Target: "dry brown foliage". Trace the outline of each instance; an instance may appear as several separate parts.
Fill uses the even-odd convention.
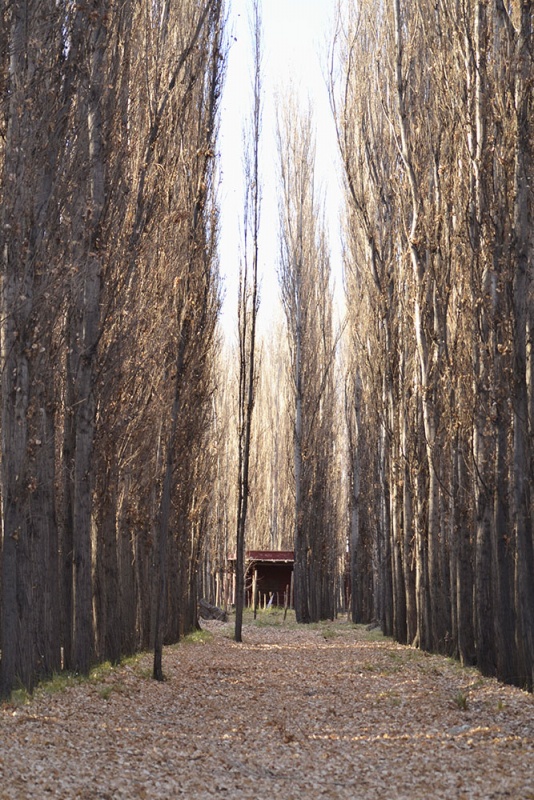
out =
[[[231,640],[232,623],[202,622],[211,634],[166,650],[164,657],[165,683],[151,681],[149,655],[55,694],[40,689],[28,705],[5,704],[0,711],[0,798],[214,798],[399,798],[534,798],[534,697],[517,689],[497,683],[440,656],[428,655],[341,621],[298,628],[275,617],[276,625],[244,625],[242,645]]]

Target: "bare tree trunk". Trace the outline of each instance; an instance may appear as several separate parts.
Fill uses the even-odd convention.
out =
[[[531,143],[532,17],[531,2],[521,2],[519,28],[515,42],[517,57],[515,85],[515,118],[516,128],[514,223],[516,241],[513,291],[514,375],[513,398],[513,483],[514,517],[517,546],[516,567],[517,644],[521,659],[524,686],[532,691],[534,684],[534,556],[533,527],[531,511],[532,493],[532,464],[531,447],[532,433],[529,429],[529,403],[527,381],[527,331],[529,322],[527,304],[532,289],[534,251],[532,241],[532,183],[534,176],[532,165]]]
[[[58,271],[53,243],[44,233],[57,225],[54,175],[57,168],[62,127],[56,101],[61,85],[59,62],[61,43],[59,14],[46,12],[42,5],[29,0],[13,3],[0,14],[6,23],[0,69],[7,82],[5,138],[1,146],[0,258],[2,285],[1,353],[2,357],[2,507],[3,542],[2,551],[1,653],[0,695],[9,695],[16,678],[30,691],[38,677],[59,668],[60,653],[57,620],[58,577],[54,468],[54,390],[51,363],[52,328],[57,310],[56,282]]]
[[[119,565],[118,558],[119,551],[117,538],[118,466],[116,459],[112,464],[100,465],[100,474],[96,476],[99,487],[99,495],[102,499],[96,517],[95,533],[96,547],[95,568],[95,611],[99,660],[109,661],[113,664],[119,663],[121,658],[122,623],[121,616],[122,603],[120,593]]]
[[[401,442],[402,476],[402,502],[403,532],[402,553],[404,577],[406,592],[406,614],[407,642],[412,645],[417,635],[417,603],[415,579],[415,553],[413,507],[413,490],[410,472],[410,459],[408,451],[409,443],[409,424],[408,420],[410,391],[406,386],[406,378],[404,366],[404,354],[401,358],[400,380],[401,394],[399,417],[399,423]]]
[[[455,556],[454,560],[456,571],[456,594],[453,600],[456,606],[457,630],[457,643],[458,655],[462,664],[467,665],[474,665],[476,657],[473,606],[473,590],[474,570],[473,557],[474,549],[471,539],[471,526],[468,514],[468,503],[465,489],[467,482],[466,449],[465,437],[462,430],[458,430],[454,451],[453,482],[454,503],[452,512],[453,528],[453,545]]]
[[[517,659],[517,648],[515,638],[516,623],[513,596],[514,574],[514,551],[512,539],[509,534],[510,528],[509,488],[508,479],[509,473],[507,461],[508,451],[508,432],[510,428],[510,415],[505,402],[499,402],[495,421],[496,433],[495,481],[493,554],[492,555],[495,568],[495,579],[493,589],[494,627],[497,673],[500,680],[511,683],[515,682]],[[496,375],[500,373],[497,356]]]
[[[485,418],[475,429],[474,455],[477,472],[477,495],[475,557],[475,620],[477,664],[486,674],[494,674],[495,667],[493,657],[493,640],[492,565],[491,561],[492,551],[492,527],[493,517],[491,505],[491,488],[484,483],[484,476],[491,475],[486,446],[488,442],[485,433],[480,433],[480,427],[487,424]],[[481,408],[485,407],[481,402]]]
[[[167,574],[169,529],[171,508],[171,496],[178,423],[181,406],[181,393],[184,375],[184,360],[187,343],[187,336],[183,320],[180,332],[179,345],[176,366],[174,397],[170,423],[170,430],[166,445],[165,466],[164,471],[157,532],[156,551],[155,617],[154,622],[154,644],[153,679],[160,681],[164,680],[162,660],[167,601]]]
[[[106,198],[106,184],[103,107],[103,98],[106,94],[105,57],[108,45],[107,16],[109,9],[107,0],[94,0],[93,11],[89,21],[87,96],[83,99],[82,108],[86,115],[88,152],[88,190],[89,220],[86,224],[86,250],[83,255],[81,292],[78,298],[80,319],[78,361],[76,365],[74,426],[75,432],[73,507],[73,561],[74,565],[73,630],[73,669],[87,675],[94,657],[94,644],[91,527],[92,529],[93,451],[95,431],[95,391],[97,348],[101,331],[100,307],[101,303],[103,258],[101,237]]]
[[[252,423],[256,390],[256,326],[259,302],[258,291],[259,228],[261,198],[259,160],[261,121],[261,19],[258,0],[254,1],[252,12],[252,25],[254,42],[253,106],[249,146],[245,165],[246,193],[244,223],[244,265],[240,275],[239,328],[240,369],[239,376],[239,466],[236,554],[236,601],[235,640],[241,643],[245,581],[245,543],[249,490],[249,479],[252,433]],[[251,237],[250,254],[248,245],[249,233]],[[249,256],[251,273],[249,277]]]
[[[351,619],[354,624],[363,622],[363,611],[360,600],[361,595],[358,589],[358,585],[362,577],[359,568],[360,542],[360,485],[361,477],[360,452],[362,431],[361,426],[361,388],[359,375],[354,376],[354,385],[346,388],[346,420],[351,474],[350,479],[351,490],[349,503],[350,515],[350,538],[349,542],[351,603],[350,607]]]
[[[60,517],[61,587],[61,615],[63,658],[63,667],[69,670],[73,669],[73,587],[74,564],[73,559],[74,535],[73,531],[74,495],[73,469],[75,452],[74,399],[74,354],[70,348],[65,357],[65,380],[64,397],[65,411],[63,419],[62,458],[62,504]],[[66,330],[73,332],[73,311],[71,307],[67,311]]]
[[[379,453],[380,501],[379,528],[378,533],[379,543],[379,556],[378,560],[380,595],[380,610],[378,617],[385,635],[393,636],[393,575],[392,562],[391,519],[390,514],[391,508],[390,485],[389,479],[390,459],[389,437],[385,422],[382,421],[380,430]]]
[[[422,412],[418,402],[416,423],[418,427],[419,437],[417,444],[417,458],[419,462],[415,482],[416,513],[415,520],[415,546],[416,558],[415,562],[417,611],[417,631],[415,642],[418,647],[425,650],[430,650],[432,646],[430,608],[430,596],[428,558],[427,531],[426,527],[427,521],[425,506],[427,491],[425,470],[420,465],[424,459],[424,452],[422,443],[423,433]]]
[[[118,614],[121,626],[120,633],[120,654],[129,655],[138,647],[145,650],[149,649],[150,611],[149,592],[144,592],[141,584],[149,585],[148,577],[145,581],[140,576],[149,572],[150,555],[147,551],[146,541],[142,531],[132,531],[126,516],[126,506],[129,500],[130,475],[128,469],[121,474],[117,513],[117,556],[119,585],[117,591],[120,603]]]
[[[302,384],[302,326],[297,316],[296,328],[295,357],[295,412],[294,437],[295,509],[294,580],[294,597],[296,617],[297,622],[306,623],[310,621],[309,600],[309,577],[307,533],[304,520],[303,497],[303,455],[302,451],[303,435],[303,407]]]
[[[475,582],[474,605],[477,664],[486,674],[493,674],[495,669],[493,656],[492,555],[493,493],[492,489],[494,446],[489,412],[491,400],[489,396],[491,381],[488,351],[490,336],[490,266],[484,261],[489,257],[485,250],[485,238],[487,207],[484,181],[487,175],[485,160],[486,148],[486,81],[487,22],[486,3],[478,2],[475,7],[474,34],[475,49],[473,59],[468,61],[468,83],[473,105],[470,140],[474,177],[472,188],[471,235],[473,245],[475,274],[473,281],[475,298],[483,297],[478,314],[479,337],[475,342],[474,363],[476,408],[474,417],[473,445],[475,468],[476,528],[474,578]]]
[[[403,563],[403,539],[401,525],[401,515],[403,507],[401,501],[401,489],[399,477],[394,473],[391,480],[392,487],[391,492],[391,549],[393,584],[393,634],[396,640],[402,643],[407,643],[407,622],[406,591]],[[397,458],[394,463],[398,464]]]

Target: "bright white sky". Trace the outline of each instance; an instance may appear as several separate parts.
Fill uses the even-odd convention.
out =
[[[263,103],[262,160],[260,167],[263,181],[263,194],[260,239],[260,267],[262,272],[261,301],[259,322],[261,330],[268,330],[276,317],[279,295],[277,277],[278,237],[278,211],[277,188],[278,160],[275,141],[276,121],[275,110],[277,98],[293,86],[305,105],[309,96],[315,113],[317,150],[316,174],[327,192],[327,212],[334,273],[340,275],[339,217],[340,201],[339,175],[334,127],[331,115],[325,78],[331,37],[332,19],[336,4],[335,0],[260,0],[263,23],[262,99]],[[228,0],[231,37],[227,76],[221,104],[220,150],[222,171],[220,193],[221,215],[221,270],[225,284],[225,298],[222,321],[225,334],[235,340],[237,328],[237,285],[243,220],[243,126],[250,116],[252,85],[251,27],[250,22],[251,0]],[[338,290],[342,277],[335,277]]]

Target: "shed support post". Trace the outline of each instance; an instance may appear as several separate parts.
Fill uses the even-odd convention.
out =
[[[254,616],[255,620],[257,616],[257,569],[254,569],[253,575],[252,588],[252,601]]]

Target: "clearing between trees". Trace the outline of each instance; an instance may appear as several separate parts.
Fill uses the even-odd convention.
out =
[[[203,622],[203,631],[164,652],[163,665],[167,680],[161,684],[151,679],[151,656],[145,655],[116,669],[99,668],[89,680],[61,684],[63,691],[53,691],[54,683],[39,689],[29,703],[14,700],[0,708],[0,796],[2,800],[46,797],[91,799],[140,798],[300,798],[483,798],[534,799],[534,696],[480,675],[476,670],[461,668],[456,662],[402,646],[376,632],[341,621],[299,627],[278,612],[263,612],[255,623],[245,619],[242,645],[232,641],[232,623]]]

